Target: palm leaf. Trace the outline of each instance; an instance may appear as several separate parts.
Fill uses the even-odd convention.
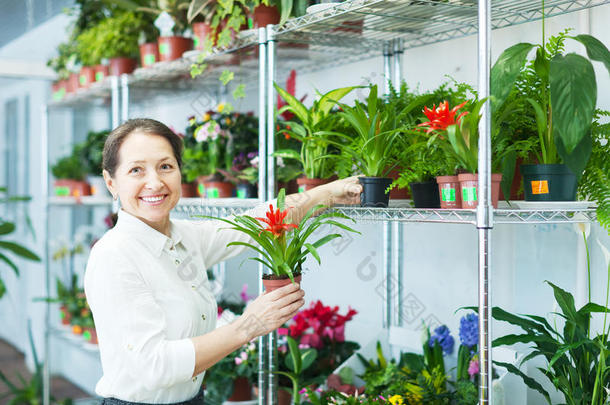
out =
[[[28,249],[16,243],[7,241],[0,241],[0,247],[8,250],[12,252],[18,256],[34,261],[40,261],[40,258],[34,253]]]

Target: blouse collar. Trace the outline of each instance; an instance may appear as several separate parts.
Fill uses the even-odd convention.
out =
[[[174,246],[181,242],[182,238],[175,225],[170,218],[170,230],[171,238],[149,226],[143,221],[122,209],[120,209],[118,213],[118,222],[117,220],[116,228],[122,231],[126,231],[132,233],[137,233],[139,240],[143,241],[145,245],[149,248],[152,253],[159,257],[164,249],[168,249],[172,246]]]

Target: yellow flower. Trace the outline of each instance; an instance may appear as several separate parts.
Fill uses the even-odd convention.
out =
[[[400,395],[392,395],[394,396],[389,397],[389,402],[393,405],[403,405],[403,397]]]
[[[217,107],[217,111],[220,113],[222,113],[225,108],[225,103],[219,103]]]
[[[206,122],[210,120],[211,119],[211,115],[209,113],[205,113],[203,116],[203,121]]]
[[[225,122],[228,126],[229,125],[231,124],[231,120],[228,116],[225,120]]]

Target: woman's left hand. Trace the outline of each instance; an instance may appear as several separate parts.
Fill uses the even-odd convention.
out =
[[[329,203],[331,206],[337,204],[360,204],[360,195],[362,191],[362,187],[358,180],[358,176],[353,176],[351,177],[334,181],[325,185],[324,186],[329,194]]]

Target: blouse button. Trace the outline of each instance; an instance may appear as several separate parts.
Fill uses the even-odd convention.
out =
[[[191,286],[194,291],[196,289],[196,285],[193,285]]]
[[[197,380],[197,377],[193,377],[192,380],[194,382],[198,381]]]
[[[206,318],[206,317],[203,313],[202,315],[202,318],[205,322]]]
[[[127,347],[127,349],[131,351],[132,349],[133,351],[133,346],[130,344],[128,344]]]
[[[180,264],[180,260],[179,259],[175,259],[175,264],[178,265]]]

